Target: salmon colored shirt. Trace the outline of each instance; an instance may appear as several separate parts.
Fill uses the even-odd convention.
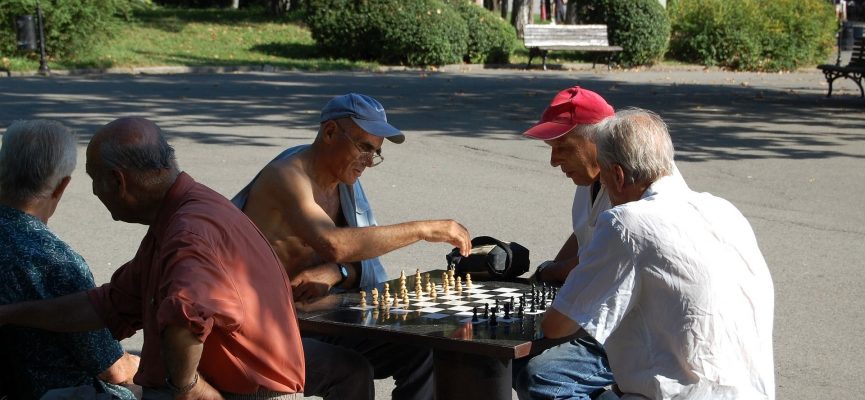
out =
[[[304,383],[304,358],[288,276],[266,239],[250,220],[224,197],[181,173],[167,194],[155,221],[150,227],[134,258],[116,271],[109,283],[88,292],[91,303],[116,338],[127,338],[143,327],[144,339],[140,366],[134,382],[145,387],[156,388],[164,386],[166,371],[161,352],[160,332],[169,325],[186,327],[205,344],[198,368],[199,374],[220,392],[251,393],[261,389],[291,393],[302,392]]]

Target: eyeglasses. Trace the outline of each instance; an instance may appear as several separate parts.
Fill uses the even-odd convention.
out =
[[[336,123],[340,128],[341,133],[352,143],[359,152],[358,159],[363,163],[372,167],[376,166],[382,163],[384,159],[381,154],[380,150],[369,151],[364,149],[348,134],[347,130],[343,128],[342,124]]]

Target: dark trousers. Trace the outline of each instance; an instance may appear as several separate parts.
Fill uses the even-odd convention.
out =
[[[373,379],[394,378],[396,386],[392,392],[392,400],[431,400],[435,398],[433,373],[433,363],[432,352],[428,349],[402,345],[364,338],[324,336],[305,336],[302,340],[304,349],[306,369],[306,379],[304,394],[322,397],[326,400],[341,400],[346,399],[371,400],[375,399]]]

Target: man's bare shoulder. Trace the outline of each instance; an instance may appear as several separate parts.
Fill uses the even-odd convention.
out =
[[[294,187],[302,187],[308,185],[310,179],[309,175],[303,166],[303,162],[302,157],[304,152],[300,152],[289,157],[269,163],[262,171],[255,186],[264,186],[272,190],[285,190]]]

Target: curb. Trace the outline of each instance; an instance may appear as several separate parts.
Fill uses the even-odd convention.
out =
[[[324,72],[316,70],[304,70],[293,68],[284,68],[266,64],[262,65],[213,66],[171,66],[100,68],[60,70],[51,70],[49,76],[117,75],[160,75],[183,74],[221,74],[228,73],[261,72],[277,73],[282,72]],[[625,69],[621,68],[615,68],[608,70],[604,64],[598,64],[594,66],[590,63],[564,63],[560,64],[548,64],[548,71],[553,72],[581,71],[602,74],[614,74],[618,72],[702,72],[750,73],[745,71],[729,71],[716,67],[707,67],[699,65],[660,65]],[[475,72],[487,70],[509,70],[515,72],[546,72],[537,65],[527,68],[526,64],[451,64],[438,67],[381,66],[370,69],[352,69],[340,71],[381,73],[396,72],[446,72],[455,73]],[[36,77],[43,76],[36,71],[7,71],[0,68],[0,78],[9,77]],[[784,74],[814,72],[809,69],[800,69],[795,71],[764,73],[769,74]]]

